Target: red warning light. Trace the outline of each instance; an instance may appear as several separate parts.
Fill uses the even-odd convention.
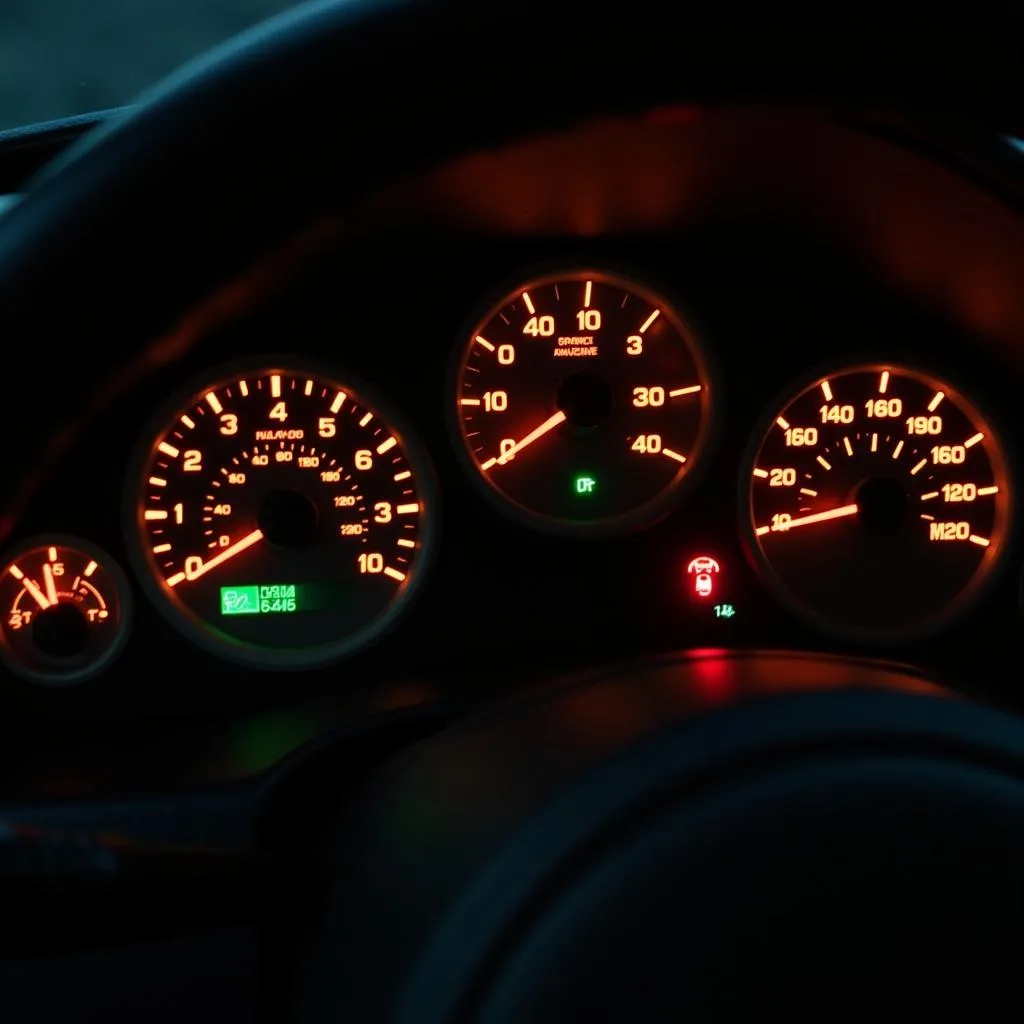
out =
[[[720,564],[714,559],[708,556],[699,556],[691,560],[687,568],[687,575],[693,577],[694,594],[699,598],[709,598],[712,594],[714,587],[714,577],[721,572]]]

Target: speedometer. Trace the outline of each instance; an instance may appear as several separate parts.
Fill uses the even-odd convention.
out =
[[[221,371],[190,386],[182,399],[172,401],[144,441],[128,484],[127,523],[135,565],[153,600],[174,624],[197,642],[237,661],[260,666],[304,667],[334,660],[365,646],[390,624],[418,587],[434,533],[434,499],[430,464],[396,414],[367,396],[364,388],[323,371],[288,363],[265,363]]]
[[[1010,523],[1011,483],[1000,443],[991,424],[968,398],[947,383],[903,365],[871,364],[848,367],[813,381],[776,407],[744,473],[744,511],[751,548],[766,580],[803,615],[837,633],[879,641],[911,638],[936,629],[967,606],[989,579],[1007,545]]]

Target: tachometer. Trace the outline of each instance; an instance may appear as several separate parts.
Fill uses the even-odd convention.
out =
[[[485,492],[514,514],[544,528],[581,533],[615,533],[647,525],[667,512],[702,460],[709,439],[712,395],[706,362],[690,328],[664,298],[625,278],[591,270],[573,270],[530,280],[500,300],[473,329],[460,355],[452,399],[461,446]]]
[[[837,633],[881,641],[910,638],[938,628],[972,601],[990,576],[1007,544],[1010,523],[1011,485],[1000,444],[991,425],[965,396],[932,376],[904,366],[871,364],[849,367],[815,380],[771,413],[770,425],[745,472],[744,504],[753,552],[770,582],[806,616]]]
[[[304,366],[263,364],[218,373],[192,386],[183,401],[174,401],[144,444],[128,485],[128,526],[140,575],[158,606],[191,638],[233,659],[258,666],[310,666],[348,655],[374,639],[394,618],[419,585],[434,531],[434,501],[429,462],[397,418],[358,386]]]

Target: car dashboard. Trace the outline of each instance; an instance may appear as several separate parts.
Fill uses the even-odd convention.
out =
[[[683,109],[583,127],[465,160],[324,221],[288,249],[239,268],[158,326],[83,343],[123,346],[130,371],[68,440],[17,517],[0,570],[4,646],[0,688],[11,796],[68,796],[237,779],[262,770],[312,736],[396,708],[450,702],[477,705],[534,683],[539,665],[550,676],[676,651],[798,649],[904,662],[970,696],[1018,707],[1022,570],[1014,539],[1020,470],[1021,314],[1009,296],[1021,240],[1010,200],[991,180],[866,127],[755,112]]]

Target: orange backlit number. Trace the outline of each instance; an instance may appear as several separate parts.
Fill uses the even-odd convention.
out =
[[[313,455],[314,456],[307,455],[305,456],[299,456],[297,463],[300,468],[318,468],[320,464],[320,457]]]
[[[238,416],[232,413],[223,413],[219,419],[220,425],[219,432],[223,435],[233,435],[238,433]]]
[[[227,477],[228,483],[234,485],[244,485],[246,481],[246,474],[243,472],[236,472],[234,473],[229,473]]]
[[[528,320],[523,329],[523,334],[529,335],[534,337],[538,336],[547,337],[554,335],[555,331],[555,324],[554,317],[549,315],[533,316]]]
[[[384,568],[384,563],[383,556],[378,553],[361,553],[358,557],[359,572],[362,574],[374,574],[381,573]]]
[[[959,541],[968,540],[970,536],[970,523],[962,521],[957,522],[929,522],[929,540],[941,542],[946,541]]]
[[[355,452],[354,463],[357,470],[363,471],[371,469],[373,464],[371,451],[363,449]]]
[[[819,410],[822,424],[829,423],[849,424],[853,422],[855,415],[855,410],[853,405],[835,405],[822,405]]]
[[[787,531],[790,527],[792,520],[791,514],[782,513],[773,515],[770,529],[773,531]]]
[[[514,449],[517,443],[513,438],[505,438],[500,441],[499,446],[499,458],[504,459],[512,449]],[[516,456],[512,455],[506,460],[510,461]]]
[[[50,563],[52,574],[56,577],[63,576],[66,571],[64,563],[60,562]]]
[[[641,355],[643,352],[643,338],[639,335],[632,335],[627,338],[626,343],[626,353],[632,356]]]
[[[364,527],[362,523],[349,523],[345,524],[340,524],[339,533],[342,536],[355,536],[362,535],[364,531]]]
[[[963,445],[942,445],[931,447],[931,455],[933,464],[949,465],[950,464],[963,464],[966,459],[966,447]]]
[[[218,545],[222,548],[227,548],[230,544],[230,537],[227,535],[219,535],[217,541]]]
[[[774,468],[769,471],[769,486],[774,487],[786,487],[795,486],[797,475],[795,468]]]
[[[483,401],[485,412],[502,412],[507,410],[508,406],[508,397],[506,391],[486,391],[483,396]]]
[[[275,462],[289,462],[294,461],[294,452],[289,449],[283,449],[274,453]]]
[[[935,415],[930,416],[915,416],[909,417],[906,421],[906,426],[908,434],[924,435],[936,435],[941,434],[943,428],[942,417]]]
[[[785,444],[792,447],[813,446],[818,443],[818,432],[816,427],[794,427],[785,430]]]
[[[269,465],[269,456],[265,454],[261,455],[253,455],[249,463],[254,467],[263,467]]]
[[[498,346],[497,353],[497,360],[500,365],[510,365],[514,363],[515,357],[515,347],[509,344],[503,344]]]
[[[232,508],[230,504],[224,503],[218,503],[213,508],[213,514],[219,516],[228,516],[231,514]]]
[[[203,568],[203,560],[198,556],[190,556],[185,559],[184,566],[185,577],[189,580],[193,580],[197,578],[202,574]]]
[[[183,457],[183,470],[186,472],[198,472],[202,471],[202,453],[197,450],[185,450]]]
[[[333,501],[334,507],[338,508],[345,507],[354,507],[358,501],[354,495],[335,495]]]
[[[336,436],[336,421],[334,417],[320,417],[318,420],[318,433],[321,438],[330,438]]]
[[[287,421],[288,415],[286,404],[284,401],[279,401],[273,405],[269,413],[269,418],[283,422]]]
[[[973,483],[949,483],[941,487],[944,502],[972,502],[976,500],[978,491],[977,486]]]
[[[180,502],[173,505],[173,517],[175,524],[180,525],[183,523],[184,515],[184,508],[183,503]]]
[[[638,435],[631,445],[631,450],[646,454],[659,454],[662,450],[662,438],[660,434],[647,434],[645,435]]]
[[[380,524],[386,524],[392,520],[392,507],[390,502],[379,502],[374,505],[375,516],[373,521]]]
[[[601,312],[595,309],[586,309],[576,312],[579,331],[595,331],[600,330],[602,321]]]
[[[865,410],[869,418],[896,418],[902,414],[902,401],[898,398],[878,398],[865,401]]]
[[[320,478],[323,483],[331,483],[340,482],[341,478],[341,470],[323,470],[320,474]]]
[[[28,609],[24,611],[12,611],[9,616],[8,623],[11,628],[16,631],[22,629],[30,623],[32,616],[32,611]]]
[[[658,386],[644,387],[640,386],[633,389],[633,395],[632,404],[636,407],[640,408],[651,407],[656,407],[664,405],[666,398],[665,388]]]

